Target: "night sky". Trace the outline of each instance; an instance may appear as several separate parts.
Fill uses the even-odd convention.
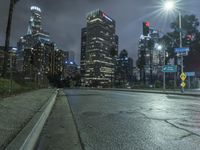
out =
[[[58,48],[65,50],[70,50],[75,52],[76,57],[76,61],[79,65],[80,49],[80,42],[81,28],[86,25],[86,20],[85,18],[87,13],[98,8],[102,10],[112,18],[116,21],[116,31],[119,36],[119,50],[127,49],[130,57],[134,58],[134,62],[137,57],[137,53],[138,41],[140,36],[142,32],[142,21],[150,21],[152,26],[156,28],[165,32],[170,31],[169,26],[170,22],[176,17],[176,13],[167,15],[162,12],[160,6],[162,0],[20,0],[17,4],[15,8],[13,19],[11,39],[11,45],[16,47],[16,43],[21,36],[25,35],[27,31],[28,23],[31,14],[30,11],[30,6],[34,5],[40,7],[42,10],[42,16],[43,20],[42,22],[44,31],[50,32],[51,40],[57,44]],[[178,0],[179,6],[183,13],[184,14],[195,14],[200,20],[200,0]],[[8,6],[9,8],[8,0],[0,0],[0,45],[4,44],[6,25],[8,13]]]

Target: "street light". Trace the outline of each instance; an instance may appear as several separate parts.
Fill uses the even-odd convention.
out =
[[[181,12],[176,6],[176,3],[174,1],[170,0],[167,1],[166,0],[163,6],[166,11],[170,11],[174,10],[178,12],[178,15],[179,19],[178,17],[179,21],[179,42],[180,40],[179,46],[181,49],[182,45],[182,20],[181,15],[182,17]],[[181,72],[183,73],[184,72],[183,67],[183,55],[181,55]],[[182,86],[182,91],[183,93],[184,89]]]
[[[161,45],[157,45],[156,49],[157,47],[157,50],[162,51],[163,49],[164,57],[164,67],[165,65],[166,57],[166,53],[165,48]],[[163,70],[163,91],[165,91],[166,87],[166,80],[165,73]]]
[[[164,8],[166,11],[170,11],[174,9],[175,5],[174,1],[170,0],[168,2],[167,0],[164,4]]]
[[[179,34],[180,38],[179,36],[180,40],[179,38],[180,42],[180,47],[182,47],[182,31],[181,33],[182,25],[181,14],[180,10],[176,7],[176,3],[174,1],[170,0],[167,1],[166,0],[163,6],[166,11],[173,11],[173,10],[177,11],[179,15],[178,14],[179,18],[179,24],[180,36]]]
[[[162,45],[158,45],[157,48],[160,52],[162,49]]]

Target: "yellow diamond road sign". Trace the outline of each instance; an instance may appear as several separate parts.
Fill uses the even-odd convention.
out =
[[[181,84],[181,88],[182,86],[184,88],[186,85],[185,81],[184,83],[183,81]]]
[[[181,80],[184,81],[185,81],[186,77],[187,77],[185,73],[183,71],[180,76]]]

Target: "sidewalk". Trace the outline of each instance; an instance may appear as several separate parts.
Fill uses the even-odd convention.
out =
[[[199,98],[200,94],[200,91],[196,90],[188,90],[186,89],[183,94],[182,92],[181,94],[181,91],[179,90],[164,90],[166,91],[162,90],[152,89],[153,90],[149,89],[148,90],[144,89],[146,90],[140,89],[125,89],[109,88],[109,90],[124,91],[133,92],[137,92],[150,93],[165,94],[172,94],[176,95],[191,96],[198,96]]]
[[[135,92],[150,93],[165,94],[181,95],[184,96],[195,96],[200,97],[200,90],[196,89],[192,90],[193,89],[185,89],[184,93],[180,93],[182,92],[178,89],[174,90],[170,90],[166,89],[165,91],[161,89],[152,89],[154,88],[150,89],[134,89],[118,88],[92,88],[82,87],[78,89],[84,89],[88,90],[86,89],[95,90],[105,90],[120,91]]]
[[[47,101],[54,91],[53,89],[42,89],[36,91],[25,93],[15,96],[5,98],[0,100],[0,149],[5,149],[5,148],[16,136],[32,118]]]
[[[50,115],[41,133],[40,137],[38,141],[39,141],[35,149],[36,150],[82,150],[81,145],[77,131],[76,127],[68,101],[63,91],[60,91],[60,93],[58,96],[54,106]]]

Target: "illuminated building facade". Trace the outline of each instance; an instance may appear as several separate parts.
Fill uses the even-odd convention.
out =
[[[140,80],[146,85],[153,85],[158,78],[160,78],[160,76],[162,76],[161,68],[164,63],[163,58],[164,54],[163,51],[159,50],[158,50],[156,45],[158,45],[160,40],[160,37],[158,32],[152,29],[151,29],[147,38],[146,38],[142,35],[140,38],[139,44],[138,55],[137,65],[140,70]]]
[[[116,68],[115,82],[115,86],[118,87],[122,87],[124,88],[132,86],[133,82],[133,59],[129,57],[128,58],[128,53],[125,49],[121,51],[117,59],[116,67],[117,69]]]
[[[51,74],[53,74],[55,69],[55,44],[53,43],[45,43],[37,42],[39,43],[35,44],[33,48],[28,48],[24,49],[23,56],[24,60],[23,61],[23,70],[25,77],[25,79],[30,80],[35,80],[35,76],[38,76],[39,74],[40,80],[44,80],[46,79],[46,75]]]
[[[30,52],[36,49],[36,48],[40,48],[40,49],[42,48],[37,45],[42,45],[46,46],[48,45],[52,45],[52,42],[50,42],[49,33],[43,31],[42,27],[42,23],[41,10],[39,7],[33,6],[30,8],[31,12],[31,16],[29,22],[27,35],[21,37],[18,43],[17,44],[18,49],[17,54],[17,70],[20,72],[25,72],[25,74],[27,74],[27,70],[29,70],[31,69],[29,63],[26,61],[30,59],[30,55],[32,55],[32,52]],[[38,49],[38,53],[39,52],[41,51]],[[34,63],[38,63],[37,61]]]
[[[18,43],[17,62],[17,70],[23,74],[25,80],[33,81],[37,81],[40,83],[44,81],[47,81],[47,77],[50,80],[54,78],[54,77],[65,78],[65,72],[69,72],[66,67],[66,61],[74,62],[74,59],[75,55],[73,51],[65,51],[58,49],[55,43],[51,41],[50,42],[49,34],[43,31],[42,26],[42,24],[41,9],[37,7],[33,6],[31,8],[31,12],[32,14],[30,18],[29,23],[27,35],[21,37]]]
[[[29,9],[31,9],[31,13],[32,13],[29,23],[28,30],[27,34],[35,34],[41,31],[42,29],[42,24],[41,9],[39,7],[33,6]]]
[[[81,82],[84,86],[85,79],[84,81],[85,77],[85,68],[86,54],[86,47],[87,33],[87,28],[82,28],[81,33],[81,58],[80,62],[81,68],[80,67],[81,78]]]
[[[117,52],[118,44],[117,46],[118,40],[118,39],[115,33],[115,21],[112,19],[110,17],[100,10],[96,10],[89,13],[88,12],[87,19],[87,27],[82,29],[81,46],[81,68],[82,84],[85,86],[93,86],[110,87],[112,83],[112,79],[114,74],[114,56],[111,55],[111,49],[113,49]]]
[[[28,27],[28,31],[26,35],[21,37],[18,43],[18,50],[23,52],[23,49],[29,48],[33,48],[33,46],[39,42],[45,43],[50,41],[49,33],[43,31],[42,26],[41,13],[41,9],[39,7],[33,6],[29,9],[31,9],[32,14],[30,18]]]
[[[33,6],[30,9],[32,14],[30,18],[29,23],[27,34],[30,35],[32,35],[37,39],[41,41],[49,41],[49,33],[48,33],[44,31],[43,31],[42,27],[42,23],[41,10],[39,7]]]
[[[7,68],[9,68],[8,70],[8,74],[11,70],[11,66],[12,68],[12,72],[16,72],[16,54],[17,48],[13,47],[9,47],[8,55]],[[5,47],[4,46],[0,46],[0,76],[2,75],[3,71],[4,56],[4,51]]]

